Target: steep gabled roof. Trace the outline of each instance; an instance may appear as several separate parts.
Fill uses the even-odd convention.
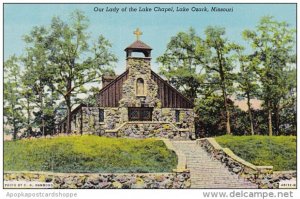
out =
[[[129,70],[128,72],[128,68],[127,70],[118,76],[108,84],[102,88],[100,90],[98,94],[102,93],[104,91],[110,87],[114,84],[120,79],[128,74]]]
[[[127,80],[128,75],[129,71],[127,69],[126,71],[117,77],[112,81],[101,89],[97,95],[96,93],[97,104],[102,107],[118,107],[119,103],[119,101],[122,97],[122,86],[124,81]]]
[[[158,85],[158,96],[162,103],[162,107],[175,108],[193,108],[194,106],[193,102],[191,101],[186,97],[182,94],[175,88],[166,81],[161,77],[153,71],[151,69],[151,77]]]
[[[141,49],[152,50],[152,48],[143,42],[139,40],[136,40],[135,42],[128,46],[125,50],[126,51],[128,49]]]

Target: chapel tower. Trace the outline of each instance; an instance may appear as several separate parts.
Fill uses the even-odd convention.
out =
[[[136,59],[141,59],[149,61],[151,60],[151,54],[152,48],[140,40],[140,36],[142,35],[142,32],[141,32],[138,27],[133,33],[136,35],[136,41],[134,42],[125,49],[126,54],[126,58],[127,62],[128,60],[133,58]]]

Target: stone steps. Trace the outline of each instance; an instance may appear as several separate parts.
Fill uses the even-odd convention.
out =
[[[227,168],[218,161],[209,156],[209,154],[202,148],[196,144],[196,141],[172,141],[172,143],[176,149],[182,151],[185,155],[187,159],[187,167],[191,173],[191,188],[257,188],[257,185],[239,177],[238,175],[230,173]]]

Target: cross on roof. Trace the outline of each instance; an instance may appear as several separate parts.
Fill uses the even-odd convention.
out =
[[[137,40],[139,40],[140,36],[141,34],[142,36],[142,33],[139,29],[138,27],[133,33],[136,35]]]

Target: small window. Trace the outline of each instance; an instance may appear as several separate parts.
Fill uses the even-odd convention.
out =
[[[137,80],[136,87],[136,95],[139,96],[144,96],[145,95],[144,90],[144,80],[142,78],[138,78]]]
[[[99,122],[104,122],[104,110],[103,109],[99,109]]]
[[[181,111],[177,110],[175,112],[175,118],[176,122],[180,122],[180,112]]]
[[[129,108],[128,111],[128,115],[129,121],[152,121],[152,108]]]

